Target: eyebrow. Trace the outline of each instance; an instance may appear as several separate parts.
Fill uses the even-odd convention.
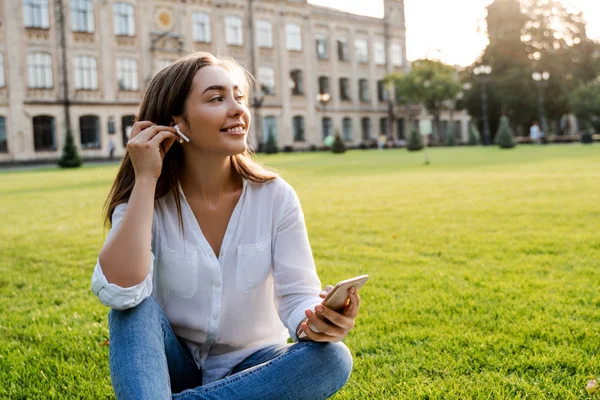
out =
[[[207,92],[208,91],[213,90],[222,91],[226,91],[227,89],[225,86],[221,85],[214,85],[207,87],[203,92],[203,94]],[[240,89],[239,86],[235,85],[233,88],[234,91]]]

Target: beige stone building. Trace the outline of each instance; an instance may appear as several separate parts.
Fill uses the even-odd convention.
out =
[[[253,115],[258,134],[251,135],[252,146],[273,134],[280,148],[304,149],[322,144],[325,136],[338,131],[350,146],[356,146],[383,132],[398,140],[405,137],[407,110],[389,103],[389,93],[381,81],[387,73],[407,70],[404,10],[403,0],[384,0],[385,17],[381,19],[355,15],[312,5],[302,0],[0,0],[0,163],[53,160],[60,156],[69,125],[83,159],[106,158],[114,143],[115,156],[123,155],[132,122],[145,87],[155,73],[183,55],[200,50],[233,57],[244,64],[260,82],[262,91],[256,94]]]

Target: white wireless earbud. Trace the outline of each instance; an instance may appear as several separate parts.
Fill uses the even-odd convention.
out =
[[[178,135],[180,136],[179,143],[183,143],[183,139],[184,140],[187,142],[191,141],[190,140],[187,136],[184,135],[176,123],[174,126],[174,127]]]

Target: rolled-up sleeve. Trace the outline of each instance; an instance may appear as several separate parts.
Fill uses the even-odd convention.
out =
[[[103,272],[98,258],[92,277],[92,291],[98,297],[102,304],[115,309],[121,310],[134,307],[140,303],[152,293],[153,287],[153,276],[155,257],[151,250],[150,265],[149,272],[144,281],[137,285],[125,288],[115,284],[109,283]],[[112,226],[106,238],[105,243],[109,241],[121,222],[125,213],[127,203],[123,203],[116,206],[112,218]],[[155,220],[152,225],[155,226]]]
[[[297,342],[296,329],[298,325],[304,318],[306,309],[312,309],[323,300],[318,296],[321,291],[321,283],[317,275],[313,256],[309,241],[303,212],[297,195],[291,186],[286,185],[287,189],[277,226],[273,254],[273,272],[275,287],[275,299],[280,318],[288,330],[292,338]]]

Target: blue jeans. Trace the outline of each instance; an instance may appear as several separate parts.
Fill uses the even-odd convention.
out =
[[[187,347],[173,332],[160,306],[153,297],[149,297],[137,306],[126,310],[111,310],[109,316],[110,339],[109,359],[112,384],[118,399],[247,399],[276,400],[297,399],[307,400],[328,398],[340,389],[348,380],[352,367],[352,355],[343,343],[327,343],[305,342],[267,347],[256,352],[236,366],[230,375],[222,379],[202,386],[201,373]]]

